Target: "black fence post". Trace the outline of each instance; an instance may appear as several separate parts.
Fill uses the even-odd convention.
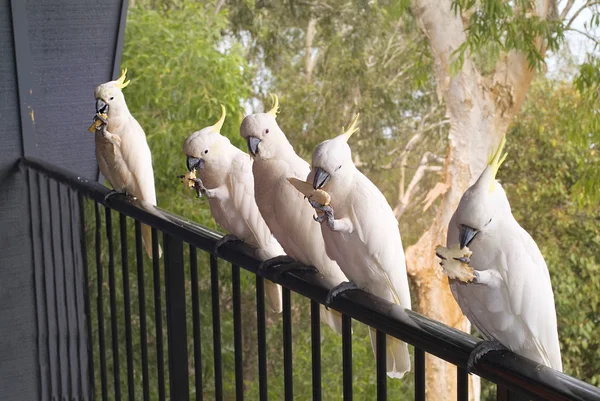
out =
[[[189,401],[188,365],[187,344],[186,321],[185,276],[183,254],[183,240],[164,234],[164,241],[165,255],[164,253],[165,273],[166,297],[169,367],[170,399],[174,401]]]

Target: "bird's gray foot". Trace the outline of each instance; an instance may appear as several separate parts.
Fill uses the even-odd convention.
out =
[[[306,266],[298,264],[296,260],[291,257],[287,255],[282,255],[266,260],[261,263],[259,267],[259,272],[262,272],[266,270],[274,269],[278,279],[284,273],[292,271],[304,271],[317,272],[317,269],[311,266]]]
[[[498,352],[505,351],[508,349],[499,342],[495,340],[487,341],[489,340],[484,340],[479,343],[471,353],[468,360],[467,365],[467,371],[472,374],[476,366],[481,357],[482,357],[489,352]]]
[[[215,245],[213,250],[213,254],[218,257],[219,249],[219,248],[226,244],[226,243],[235,242],[241,242],[243,241],[236,236],[232,234],[228,234],[219,239]]]
[[[314,220],[320,223],[327,220],[327,225],[331,228],[333,227],[334,215],[334,211],[332,207],[323,205],[309,198],[308,200],[312,207],[323,212],[322,216],[317,214],[318,215],[312,216]]]
[[[196,192],[198,198],[201,198],[203,193],[204,195],[207,191],[207,188],[204,186],[203,181],[199,178],[196,177],[191,180],[194,182],[194,188]]]
[[[105,196],[103,200],[103,204],[108,207],[110,203],[110,199],[116,196],[127,196],[126,192],[122,191],[119,191],[112,189]]]
[[[352,281],[345,281],[332,288],[327,295],[325,302],[325,306],[328,308],[330,307],[338,296],[347,291],[357,290],[361,289]]]

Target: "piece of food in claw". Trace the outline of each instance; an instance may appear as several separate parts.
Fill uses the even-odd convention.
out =
[[[313,185],[307,182],[294,178],[288,178],[288,180],[297,190],[303,194],[308,198],[318,203],[323,206],[329,206],[331,202],[331,197],[326,191],[319,189],[314,189]]]
[[[435,250],[438,257],[442,259],[443,272],[451,279],[456,279],[463,282],[471,282],[475,277],[473,269],[464,261],[468,261],[472,254],[468,247],[460,248],[459,244],[454,244],[448,248],[438,245]]]
[[[195,183],[194,179],[196,178],[196,171],[195,169],[191,171],[189,171],[183,176],[181,176],[184,186],[187,187],[191,188],[195,187]]]
[[[98,114],[94,116],[94,120],[93,123],[88,129],[88,131],[91,133],[95,133],[95,132],[103,123],[103,121],[102,120],[98,118]],[[103,118],[106,120],[107,118],[107,114],[99,114]]]

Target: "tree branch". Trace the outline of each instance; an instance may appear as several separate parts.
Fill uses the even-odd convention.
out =
[[[433,166],[428,164],[432,159],[437,160],[438,158],[436,155],[430,152],[426,152],[421,158],[421,162],[405,191],[404,190],[404,181],[402,177],[399,184],[399,194],[397,202],[393,210],[397,219],[399,219],[406,210],[410,202],[412,196],[421,188],[420,183],[424,177],[426,172],[439,172],[443,170],[442,166]]]
[[[597,44],[600,45],[600,39],[595,37],[589,33],[584,31],[579,30],[575,28],[570,28],[567,30],[578,33],[585,36],[592,41]]]
[[[575,2],[575,0],[568,0],[568,1],[565,7],[559,16],[560,20],[564,20],[570,11],[573,6]]]
[[[600,4],[599,2],[595,1],[588,0],[585,4],[576,10],[569,20],[565,26],[565,30],[571,29],[570,28],[572,24],[583,10],[592,5]],[[566,14],[565,13],[564,18],[566,18]],[[563,16],[561,12],[561,17]],[[563,12],[564,14],[564,9]]]
[[[217,0],[215,7],[214,14],[217,15],[220,11],[220,10],[223,6],[225,4],[225,0]]]
[[[312,77],[312,73],[314,69],[316,57],[313,57],[312,52],[312,46],[314,38],[316,34],[316,26],[317,20],[313,16],[309,21],[308,26],[306,31],[305,42],[305,71],[306,77],[308,82],[310,82]]]

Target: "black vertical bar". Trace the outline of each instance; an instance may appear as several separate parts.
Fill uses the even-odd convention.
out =
[[[32,244],[33,265],[34,271],[33,278],[35,293],[35,311],[37,327],[37,347],[39,378],[39,395],[42,399],[46,399],[50,398],[50,389],[48,351],[46,347],[48,334],[46,330],[47,325],[46,321],[47,317],[44,312],[46,308],[45,304],[46,300],[44,288],[43,253],[43,238],[40,231],[38,230],[37,225],[41,220],[41,211],[36,204],[39,197],[39,174],[36,174],[34,170],[28,169],[23,172],[27,177],[29,188],[30,229],[32,234]],[[34,177],[36,177],[37,185],[34,185]]]
[[[387,378],[386,351],[386,336],[384,332],[377,330],[376,335],[376,354],[377,376],[377,401],[387,401]]]
[[[82,256],[83,280],[83,295],[87,334],[87,341],[86,345],[88,365],[88,374],[91,394],[95,394],[95,386],[94,363],[93,352],[92,348],[93,342],[90,301],[88,288],[89,284],[88,261],[86,237],[86,230],[84,201],[82,193],[78,193],[79,215],[79,221],[80,225],[79,229],[81,254]],[[87,393],[85,396],[89,396]]]
[[[156,228],[152,228],[152,248],[153,262],[154,294],[155,316],[156,337],[157,357],[158,390],[159,400],[164,401],[165,399],[164,359],[162,321],[160,275],[159,255],[158,248],[158,236]]]
[[[496,397],[496,401],[511,401],[511,396],[511,392],[505,387],[500,385],[496,385],[497,393]],[[512,400],[517,401],[521,398],[516,397],[512,399]]]
[[[104,323],[103,300],[103,271],[101,257],[102,248],[101,243],[101,226],[100,205],[95,202],[95,250],[97,273],[97,315],[98,321],[99,343],[100,366],[101,372],[101,396],[103,401],[106,401],[108,396],[107,383],[107,372],[106,359],[105,342]]]
[[[142,366],[143,397],[144,401],[149,401],[149,379],[148,356],[146,325],[145,285],[143,259],[143,249],[141,233],[141,223],[137,220],[135,220],[135,232],[136,254],[137,269],[138,291],[139,307],[140,329],[141,362]]]
[[[268,401],[267,362],[266,339],[266,322],[265,313],[264,290],[264,281],[263,277],[256,275],[256,301],[257,323],[258,356],[259,380],[259,397],[260,401]]]
[[[282,301],[283,299],[283,331],[284,363],[284,385],[285,401],[293,401],[293,372],[292,349],[292,327],[291,304],[291,297],[290,290],[286,288],[283,288]]]
[[[240,273],[240,268],[232,263],[232,283],[233,301],[234,337],[235,381],[235,385],[236,401],[243,401],[244,397],[243,366],[243,361],[242,356],[243,352],[242,335],[241,296]]]
[[[343,401],[351,401],[353,397],[352,386],[352,369],[353,371],[352,362],[352,330],[351,326],[352,322],[350,317],[342,314],[342,349],[343,371]]]
[[[320,305],[317,301],[311,300],[311,335],[312,357],[312,397],[313,401],[322,401],[321,380],[321,347],[320,324]]]
[[[185,276],[183,254],[183,240],[163,233],[165,253],[164,251],[164,259],[166,294],[167,326],[167,333],[168,337],[170,398],[174,401],[189,401],[188,359],[187,348],[186,300],[185,293]]]
[[[46,177],[45,193],[40,196],[48,201],[41,203],[42,213],[42,219],[40,222],[40,227],[43,233],[45,248],[45,281],[47,301],[48,345],[52,387],[52,397],[57,399],[61,397],[60,361],[56,303],[55,284],[54,254],[52,221],[50,179]]]
[[[200,324],[199,297],[198,289],[199,279],[198,281],[197,251],[194,246],[190,245],[189,247],[190,253],[190,269],[191,277],[192,299],[193,332],[194,338],[194,360],[196,397],[196,401],[203,401],[202,369],[201,341]]]
[[[46,382],[42,381],[42,396],[45,394],[47,398],[42,399],[48,399],[52,397],[53,391],[53,371],[51,363],[51,343],[49,327],[49,323],[50,315],[49,311],[50,305],[47,293],[48,279],[46,272],[48,268],[47,258],[50,256],[46,250],[46,232],[48,225],[42,223],[47,220],[45,217],[43,204],[42,187],[40,184],[41,176],[37,173],[37,180],[39,219],[37,220],[39,224],[37,228],[39,230],[41,239],[41,251],[42,261],[39,278],[36,278],[36,284],[39,279],[40,287],[41,303],[45,306],[40,311],[39,315],[41,318],[40,325],[38,330],[41,340],[45,340],[44,344],[46,351],[45,359],[46,365],[41,367],[41,372]]]
[[[220,312],[219,287],[218,268],[218,261],[216,257],[211,254],[210,259],[211,285],[213,336],[214,363],[215,387],[215,400],[220,401],[223,399],[222,366],[221,341]]]
[[[414,382],[415,394],[414,401],[425,401],[425,353],[422,349],[414,347],[415,373]]]
[[[457,366],[457,401],[469,401],[468,380],[468,375],[467,371]]]
[[[131,321],[131,314],[129,277],[128,256],[127,229],[127,220],[125,215],[119,213],[120,236],[121,244],[121,253],[122,273],[125,321],[126,347],[128,395],[130,401],[135,401],[135,396],[134,370],[133,359],[132,332]]]
[[[60,238],[62,254],[63,288],[63,297],[65,313],[65,331],[63,335],[66,339],[65,344],[66,349],[69,360],[67,366],[67,378],[69,385],[66,389],[70,400],[77,396],[79,381],[77,375],[79,358],[77,354],[77,326],[76,322],[77,316],[77,301],[75,298],[75,288],[73,284],[74,270],[74,265],[72,257],[73,253],[68,251],[71,235],[67,222],[71,222],[71,210],[69,201],[65,196],[66,188],[61,184],[57,185],[59,218],[60,224]]]
[[[73,334],[72,341],[74,364],[75,364],[73,390],[73,398],[82,398],[83,394],[83,383],[86,379],[84,365],[82,341],[85,335],[85,331],[81,324],[81,318],[82,314],[81,307],[82,296],[81,287],[80,263],[76,249],[76,243],[75,239],[76,233],[76,206],[73,201],[73,192],[70,188],[66,188],[66,192],[67,200],[66,204],[69,216],[67,227],[69,232],[68,238],[65,242],[70,245],[71,269],[70,268],[71,279],[70,286],[72,289],[72,294],[71,307],[73,311]]]
[[[56,221],[60,212],[60,203],[58,191],[58,183],[55,181],[48,180],[48,190],[50,209],[50,217],[49,221],[51,237],[51,251],[53,259],[53,267],[52,272],[53,282],[55,321],[55,343],[53,344],[58,350],[58,362],[56,365],[58,369],[59,385],[59,393],[62,399],[69,393],[68,372],[69,366],[68,349],[66,345],[66,306],[64,298],[65,293],[64,286],[64,273],[62,255],[60,224],[60,220]],[[56,192],[50,189],[55,186]]]
[[[114,264],[114,248],[112,228],[112,218],[111,209],[105,206],[105,211],[106,233],[108,245],[108,264],[109,286],[111,325],[111,330],[113,365],[113,376],[115,400],[120,401],[121,397],[120,382],[119,351],[118,342],[118,323],[117,316],[116,293],[115,267]]]

